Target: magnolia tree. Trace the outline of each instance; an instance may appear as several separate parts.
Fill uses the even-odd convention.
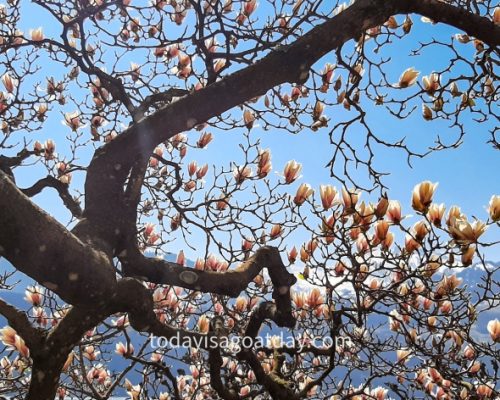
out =
[[[485,199],[476,217],[464,216],[458,205],[434,203],[436,184],[426,180],[415,187],[409,203],[392,199],[376,161],[381,147],[404,154],[408,161],[434,151],[459,147],[468,125],[478,121],[494,147],[500,147],[495,131],[500,10],[492,0],[358,0],[349,5],[330,0],[172,0],[147,2],[138,0],[10,1],[0,6],[0,150],[0,255],[2,264],[0,310],[4,323],[1,333],[0,393],[25,399],[84,398],[105,399],[128,392],[131,399],[383,399],[387,398],[490,399],[499,397],[500,321],[481,318],[499,306],[499,267],[484,261],[485,248],[495,244],[488,234],[498,235],[500,196]],[[301,159],[271,167],[272,150],[260,145],[262,130],[329,136],[331,184],[313,187],[301,178]],[[374,111],[388,121],[424,120],[445,128],[425,150],[414,148],[407,140],[390,135],[373,122]],[[409,63],[389,62],[403,51],[417,59],[429,51],[435,64],[425,72]],[[240,146],[228,157],[217,149],[227,135],[238,136]],[[456,274],[476,265],[477,285],[471,287]],[[21,286],[26,299],[13,305],[8,294]],[[48,192],[59,194],[53,202],[39,200]],[[425,42],[416,31],[432,34]],[[184,252],[200,256],[187,262]],[[352,175],[361,170],[370,180]]]

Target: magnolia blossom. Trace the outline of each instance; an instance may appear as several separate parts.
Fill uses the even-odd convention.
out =
[[[491,337],[494,342],[500,342],[500,321],[497,319],[489,321],[489,322],[487,326],[488,332],[489,332]]]
[[[197,142],[197,147],[200,148],[204,148],[211,142],[213,137],[211,133],[207,132],[203,132]]]
[[[171,16],[171,20],[174,22],[178,25],[182,25],[183,22],[187,14],[187,8],[186,8],[179,4],[178,3],[175,7],[175,11]]]
[[[12,77],[9,73],[5,73],[2,77],[1,79],[3,84],[5,88],[8,93],[12,93],[16,88],[18,84],[18,80]]]
[[[204,41],[204,44],[206,48],[210,53],[214,53],[217,49],[218,44],[216,38],[214,37],[210,37]]]
[[[0,330],[0,339],[5,345],[18,351],[22,357],[29,358],[29,350],[24,341],[17,333],[14,329],[9,326],[7,326]]]
[[[479,238],[487,229],[487,225],[483,222],[479,220],[475,220],[472,224],[468,222],[466,218],[454,218],[452,217],[450,221],[449,230],[451,236],[459,243],[464,244],[468,244],[476,242]]]
[[[321,75],[323,84],[329,84],[331,81],[334,75],[334,72],[335,66],[330,63],[326,63],[322,71]]]
[[[476,392],[479,397],[482,398],[486,399],[491,398],[491,397],[493,393],[494,384],[492,383],[488,384],[482,384],[478,386]]]
[[[42,326],[46,326],[48,323],[48,316],[45,310],[41,307],[34,307],[32,311],[32,315],[36,323]]]
[[[284,169],[284,176],[286,184],[289,184],[293,182],[298,178],[302,168],[302,165],[294,160],[292,160],[287,162]]]
[[[124,314],[117,319],[112,321],[114,326],[121,328],[127,327],[129,325],[128,316],[127,314]]]
[[[304,308],[304,307],[306,303],[306,294],[303,292],[294,292],[291,294],[291,298],[297,308],[301,309]]]
[[[383,218],[387,212],[389,206],[389,202],[388,198],[384,195],[383,195],[375,207],[374,212],[375,218],[379,219]]]
[[[188,172],[190,176],[193,176],[196,172],[198,167],[196,161],[191,161],[188,165]]]
[[[309,293],[309,294],[306,299],[306,303],[311,309],[314,308],[319,305],[324,303],[324,298],[321,293],[319,288],[314,287]]]
[[[248,305],[248,299],[245,297],[239,296],[235,301],[234,307],[235,311],[236,311],[240,313],[246,310]]]
[[[412,229],[412,233],[416,240],[420,242],[425,238],[429,231],[429,227],[427,225],[426,221],[422,220],[418,222],[413,225]]]
[[[44,297],[44,290],[38,286],[28,286],[25,292],[26,295],[25,300],[32,304],[34,306],[38,306],[42,304]]]
[[[191,181],[186,182],[183,187],[186,192],[191,192],[195,190],[196,188],[196,182],[193,180],[189,180]]]
[[[204,315],[202,315],[199,319],[197,324],[199,332],[203,333],[207,333],[209,329],[209,325],[210,323],[208,318]]]
[[[245,16],[245,17],[249,17],[255,10],[257,8],[258,4],[256,0],[247,0],[243,2],[241,14]]]
[[[175,45],[171,45],[166,48],[165,53],[167,59],[171,59],[176,57],[180,54],[179,47],[177,44],[173,44]]]
[[[132,81],[136,82],[137,81],[140,79],[141,71],[140,65],[135,63],[131,62],[130,70],[130,74]]]
[[[393,16],[392,16],[385,22],[384,26],[385,25],[390,29],[394,29],[398,28],[398,24],[396,18]]]
[[[381,387],[378,387],[372,390],[371,389],[370,396],[371,396],[376,400],[385,400],[388,392],[388,389],[385,389]]]
[[[42,27],[38,27],[40,28],[30,30],[30,32],[31,40],[37,42],[42,41],[44,38],[43,30]]]
[[[134,350],[134,348],[132,344],[131,343],[127,344],[125,344],[121,342],[120,342],[115,345],[115,353],[125,357],[130,355],[133,354]]]
[[[213,68],[215,73],[218,73],[226,64],[226,59],[218,58],[220,59],[215,60],[213,64]]]
[[[95,380],[100,384],[104,384],[107,380],[109,378],[109,374],[107,370],[100,364],[97,364],[95,367],[91,368],[87,374],[87,377],[88,381],[92,382]]]
[[[100,351],[97,351],[94,346],[91,345],[84,347],[83,356],[86,358],[91,361],[95,361],[98,357],[100,355]]]
[[[451,293],[462,283],[462,279],[456,277],[456,275],[452,275],[450,276],[444,276],[442,280],[439,284],[436,289],[436,295],[439,296],[443,296]]]
[[[134,385],[127,379],[125,379],[125,383],[124,386],[128,393],[130,397],[130,400],[139,400],[141,392],[141,388],[140,384]]]
[[[433,114],[431,108],[424,104],[422,104],[422,115],[424,119],[428,121],[433,119]]]
[[[443,204],[436,204],[434,203],[429,206],[427,213],[427,216],[434,226],[440,227],[441,226],[441,222],[445,212],[445,205]]]
[[[176,263],[180,265],[185,265],[185,256],[183,250],[180,250],[178,254],[176,259]]]
[[[440,84],[440,80],[439,75],[435,73],[432,73],[428,76],[424,76],[422,80],[424,89],[427,93],[431,95],[438,89],[439,89]]]
[[[75,354],[74,352],[70,352],[64,365],[63,366],[62,370],[63,372],[67,372],[73,361],[75,356]]]
[[[77,110],[76,112],[66,113],[64,115],[64,121],[62,121],[74,131],[76,131],[81,125],[80,115]]]
[[[402,321],[401,315],[396,311],[398,310],[393,310],[388,314],[390,314],[389,319],[390,330],[395,332],[399,331],[399,330],[401,326],[401,319]]]
[[[412,195],[412,207],[417,211],[421,212],[425,212],[428,208],[432,202],[433,195],[439,183],[433,183],[429,181],[424,181],[414,187]]]
[[[375,228],[375,233],[374,238],[376,243],[378,243],[382,242],[386,239],[389,229],[389,224],[386,220],[381,220],[376,223]]]
[[[307,198],[311,196],[314,192],[314,191],[309,184],[305,183],[302,183],[298,188],[295,196],[293,200],[296,205],[299,206],[303,204]]]
[[[493,195],[490,200],[488,209],[490,217],[494,222],[496,222],[500,221],[500,195]]]
[[[255,116],[251,110],[247,109],[245,109],[243,115],[243,119],[245,126],[249,129],[251,129],[253,127],[255,119]]]
[[[258,162],[257,174],[259,178],[263,178],[267,176],[271,170],[272,168],[271,157],[271,153],[269,149],[264,149],[266,150],[261,150],[259,151]]]
[[[276,238],[280,236],[282,232],[282,228],[281,225],[277,224],[275,226],[274,224],[271,230],[270,235],[271,240]]]
[[[201,179],[205,176],[208,171],[208,164],[204,164],[203,166],[199,167],[197,171],[196,172],[196,177],[197,179]]]
[[[440,308],[440,311],[444,314],[448,314],[452,311],[453,307],[452,303],[450,301],[447,301],[443,302]]]
[[[365,235],[361,235],[357,238],[356,243],[356,247],[358,251],[358,252],[363,253],[367,252],[369,249],[369,244],[367,239]]]
[[[382,242],[381,245],[384,250],[388,250],[392,245],[394,242],[395,235],[391,232],[388,232],[386,237],[385,238]]]
[[[342,197],[345,208],[349,211],[353,211],[353,210],[357,203],[359,199],[360,195],[358,191],[352,190],[348,190],[344,188],[342,188]]]
[[[223,194],[222,193],[219,197],[219,199],[216,203],[216,206],[217,210],[222,211],[226,209],[229,203],[228,202],[230,198],[230,196],[227,196]],[[239,182],[238,175],[234,175],[235,173],[235,171],[233,171],[233,174],[238,182]]]
[[[337,189],[334,187],[330,185],[320,185],[320,195],[322,203],[324,209],[327,210],[332,207],[335,203],[337,199]]]
[[[474,359],[476,354],[474,348],[469,345],[463,351],[465,357],[470,360]]]
[[[18,45],[23,44],[25,41],[24,36],[24,32],[19,30],[15,30],[13,40],[13,44]]]
[[[310,253],[306,250],[304,246],[301,246],[300,253],[300,260],[304,263],[306,263],[310,258]]]
[[[298,252],[296,247],[294,245],[291,250],[288,253],[288,259],[291,264],[295,263],[296,259],[298,255]]]
[[[402,219],[401,209],[401,205],[398,201],[394,200],[390,200],[389,203],[387,211],[387,216],[391,222],[395,224],[399,224]]]
[[[472,263],[473,258],[476,251],[476,247],[472,245],[468,246],[467,246],[465,250],[462,254],[461,259],[462,264],[465,266],[471,265]]]
[[[322,115],[311,125],[311,129],[312,131],[316,131],[320,128],[328,126],[328,119],[323,115]]]
[[[396,351],[397,359],[398,363],[405,363],[409,358],[411,354],[411,350],[407,349],[400,349]]]
[[[166,49],[165,47],[156,47],[153,53],[155,57],[163,57],[165,55]]]
[[[143,234],[146,239],[154,232],[155,225],[152,223],[147,223],[144,228]]]
[[[460,208],[456,206],[453,206],[449,209],[447,217],[446,222],[449,228],[455,221],[455,219],[466,219],[466,216],[462,213]]]
[[[233,169],[233,175],[237,183],[237,184],[241,184],[244,180],[252,176],[252,170],[250,166],[238,166]]]
[[[158,146],[154,149],[153,155],[154,154],[155,156],[162,157],[164,152],[164,151],[162,147]],[[158,158],[154,157],[151,157],[149,161],[149,165],[154,168],[156,168],[159,164]]]
[[[178,51],[177,54],[178,64],[172,71],[178,75],[179,77],[184,79],[188,78],[191,74],[192,70],[192,66],[191,65],[192,61],[190,56],[182,52]]]
[[[415,84],[420,73],[413,68],[414,67],[410,67],[403,72],[399,79],[398,86],[401,88],[406,88]]]
[[[315,121],[319,120],[323,113],[325,106],[322,102],[318,100],[316,102],[314,107],[312,116],[314,121]]]
[[[359,63],[355,65],[353,69],[354,73],[350,75],[350,81],[353,83],[357,82],[360,78],[364,75],[365,71],[362,64]]]

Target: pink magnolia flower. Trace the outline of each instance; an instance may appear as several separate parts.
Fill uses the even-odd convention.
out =
[[[334,187],[330,185],[320,185],[320,196],[322,203],[324,209],[327,210],[332,207],[335,203],[337,199],[337,189]]]
[[[302,165],[294,160],[292,160],[287,162],[284,169],[284,176],[286,184],[289,184],[293,182],[298,178],[302,168]]]
[[[314,192],[314,191],[309,184],[306,183],[302,183],[298,188],[295,196],[293,202],[298,206],[302,205]]]
[[[497,319],[489,321],[489,322],[487,326],[487,329],[490,334],[491,337],[494,342],[500,342],[500,321]]]

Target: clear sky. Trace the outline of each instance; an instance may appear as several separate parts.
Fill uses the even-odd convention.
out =
[[[473,116],[469,113],[464,119],[467,134],[460,148],[432,154],[424,159],[413,159],[413,169],[407,165],[404,154],[396,150],[378,149],[374,164],[380,169],[391,174],[383,180],[390,189],[389,196],[402,202],[404,211],[410,213],[410,196],[414,185],[424,180],[440,182],[434,201],[448,205],[458,204],[468,216],[476,216],[480,219],[487,219],[486,207],[492,194],[500,194],[500,161],[497,152],[487,142],[490,134],[488,130],[495,126],[495,120],[479,123],[472,121]],[[325,112],[330,121],[329,127],[315,132],[306,129],[296,136],[277,130],[264,131],[257,125],[252,132],[253,138],[260,138],[263,148],[269,147],[273,155],[273,171],[281,172],[287,160],[294,159],[303,164],[302,177],[293,187],[290,193],[295,193],[295,189],[301,182],[308,182],[318,190],[320,184],[331,183],[338,186],[338,182],[332,180],[325,166],[330,159],[333,150],[328,134],[332,126],[342,118],[351,115],[337,106]],[[458,31],[442,25],[434,26],[422,23],[415,17],[414,32],[407,38],[395,43],[391,51],[393,58],[386,67],[389,75],[396,83],[402,71],[411,66],[422,72],[421,77],[445,66],[449,56],[441,47],[425,52],[422,57],[408,57],[411,48],[415,48],[416,41],[425,41],[434,36],[446,41]],[[386,138],[407,137],[410,144],[421,150],[432,144],[437,134],[450,143],[455,136],[457,131],[449,131],[446,122],[425,122],[421,116],[420,107],[408,121],[399,121],[366,102],[365,103],[371,125]],[[230,161],[237,161],[238,144],[242,137],[242,130],[226,132],[209,129],[214,135],[214,139],[206,151],[195,153],[199,164],[216,160],[216,164],[228,166]],[[63,138],[69,131],[60,123],[61,118],[50,118],[42,131],[36,133],[36,139],[42,142],[48,138],[55,138],[63,152]],[[55,194],[49,190],[35,197],[35,201],[63,222],[69,216]],[[53,28],[46,13],[30,13],[24,15],[25,32],[41,24],[48,35]],[[19,175],[19,183],[31,184],[34,178],[32,168]],[[487,259],[500,260],[500,250],[498,246],[487,250]],[[353,143],[359,145],[364,141],[364,133],[360,129],[359,134],[352,132],[350,137]],[[491,240],[499,240],[498,230],[490,230],[483,238]],[[320,70],[325,62],[335,63],[333,56],[327,56],[316,65]],[[48,74],[54,67],[54,75],[61,71],[48,62],[44,67]],[[71,188],[78,188],[83,179],[76,174]],[[80,153],[83,161],[91,157],[91,151]],[[462,47],[468,54],[472,54],[471,44]],[[197,253],[186,250],[188,258],[195,258]],[[362,181],[367,177],[361,170],[357,176]],[[64,112],[74,111],[72,107],[65,107]],[[376,200],[375,195],[368,199]],[[192,132],[196,137],[200,133]]]

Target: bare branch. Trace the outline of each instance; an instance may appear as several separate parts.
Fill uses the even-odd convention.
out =
[[[55,189],[58,193],[64,204],[72,214],[75,218],[80,218],[82,214],[82,210],[79,203],[73,198],[69,192],[69,186],[52,176],[48,176],[40,180],[30,187],[25,189],[21,189],[26,196],[31,197],[41,192],[44,188],[51,187]]]

